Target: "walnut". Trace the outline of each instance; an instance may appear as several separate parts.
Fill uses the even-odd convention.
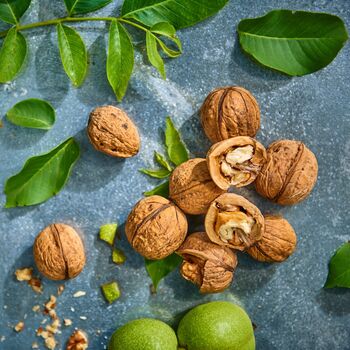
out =
[[[103,106],[95,109],[90,115],[87,130],[90,141],[96,150],[100,151],[114,157],[125,158],[133,157],[138,153],[140,146],[140,138],[136,126],[124,111],[113,106]]]
[[[282,205],[289,205],[297,203],[306,198],[312,190],[317,180],[318,168],[317,160],[315,156],[302,142],[289,140],[282,140],[274,142],[270,145],[267,151],[267,161],[256,180],[256,189],[261,195]]]
[[[297,239],[295,232],[293,228],[286,219],[278,216],[267,215],[265,218],[265,230],[263,234],[262,239],[249,249],[247,250],[248,254],[258,261],[267,262],[281,262],[287,259],[295,250]]]
[[[207,293],[220,292],[227,288],[231,283],[233,279],[233,272],[237,265],[237,258],[235,253],[228,248],[212,243],[204,232],[197,233],[194,233],[189,236],[178,250],[177,253],[182,256],[184,260],[181,267],[181,273],[184,278],[199,286],[201,293]]]
[[[139,201],[128,216],[125,228],[126,235],[128,240],[135,250],[148,259],[158,260],[168,256],[178,249],[186,237],[188,225],[185,214],[172,202],[162,197],[154,195]]]
[[[78,329],[71,335],[67,343],[66,350],[84,350],[88,348],[88,339],[86,333],[79,329]]]
[[[261,239],[264,228],[264,218],[259,209],[253,204],[243,197],[232,193],[225,193],[212,202],[205,218],[205,228],[209,238],[213,242],[220,245],[224,245],[233,249],[244,251]]]
[[[170,192],[170,198],[187,214],[197,215],[206,213],[211,202],[217,197],[224,192],[214,184],[209,173],[206,160],[201,158],[195,158],[183,163],[176,168],[171,175],[169,188]]]
[[[208,152],[207,157],[208,166],[211,177],[218,187],[225,190],[229,189],[231,186],[240,187],[247,186],[255,180],[266,161],[267,156],[266,151],[263,145],[257,141],[249,137],[239,136],[219,142],[213,145]]]
[[[208,138],[214,143],[237,136],[255,136],[260,126],[260,112],[258,104],[256,100],[251,93],[242,87],[233,86],[231,87],[219,88],[210,93],[203,104],[200,111],[201,120],[203,128]]]
[[[48,278],[54,280],[62,280],[76,277],[83,269],[86,261],[85,253],[83,243],[77,232],[71,227],[67,225],[59,223],[55,223],[45,228],[36,238],[33,249],[34,259],[39,271]]]

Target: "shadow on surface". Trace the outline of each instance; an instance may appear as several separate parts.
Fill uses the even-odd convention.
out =
[[[350,314],[350,291],[343,288],[337,288],[333,289],[321,289],[317,295],[315,299],[325,313],[329,314],[335,314],[341,316],[345,315]]]

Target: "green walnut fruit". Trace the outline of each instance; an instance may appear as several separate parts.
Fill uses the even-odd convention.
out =
[[[130,322],[115,331],[111,338],[109,345],[108,350],[177,350],[178,343],[174,330],[169,326],[163,322],[153,319],[148,319],[138,319]]]
[[[196,307],[187,313],[180,322],[177,333],[178,336],[179,346],[189,350],[255,350],[255,339],[251,320],[245,311],[240,307],[229,302],[217,301],[201,305]]]

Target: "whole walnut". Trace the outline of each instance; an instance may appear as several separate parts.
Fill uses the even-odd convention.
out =
[[[86,262],[85,252],[83,243],[79,235],[71,226],[60,223],[54,223],[47,227],[36,237],[33,248],[34,259],[38,269],[44,276],[52,280],[63,280],[73,278],[80,274],[84,267]]]
[[[97,150],[114,157],[127,158],[134,156],[138,153],[140,146],[140,138],[137,129],[135,125],[124,111],[114,106],[103,106],[97,108],[91,112],[88,124],[87,130],[90,141],[95,148]]]
[[[224,190],[228,190],[232,186],[239,188],[240,187],[247,186],[255,180],[267,160],[267,157],[265,147],[260,143],[254,139],[246,136],[239,136],[225,140],[224,140],[213,145],[208,152],[207,157],[208,166],[211,177],[217,186]]]
[[[200,111],[201,122],[204,130],[208,138],[214,143],[236,136],[247,136],[254,137],[260,127],[260,112],[258,104],[253,95],[247,90],[241,87],[235,86],[219,88],[209,94],[203,104]]]
[[[147,259],[155,260],[162,259],[170,255],[177,250],[184,240],[186,236],[188,227],[186,216],[176,205],[167,199],[160,196],[154,195],[140,200],[135,206],[129,215],[127,219],[125,230],[127,238],[134,249]]]
[[[262,239],[249,249],[247,251],[248,254],[258,261],[267,262],[281,262],[287,259],[294,251],[296,247],[297,239],[295,232],[293,228],[286,219],[278,216],[267,215],[265,218],[265,230],[263,234]]]
[[[263,196],[282,205],[291,205],[299,202],[303,200],[309,195],[316,183],[318,172],[318,164],[315,155],[302,142],[290,140],[280,140],[271,144],[267,151],[267,161],[256,180],[256,190]]]
[[[234,270],[237,265],[237,258],[235,253],[228,248],[212,243],[204,232],[198,232],[188,236],[182,246],[178,249],[177,253],[182,256],[184,260],[181,266],[181,273],[184,278],[199,286],[201,293],[209,293],[220,292],[227,288],[232,283]]]
[[[217,244],[226,246],[230,248],[242,251],[247,249],[261,239],[264,231],[264,218],[259,209],[253,204],[243,197],[232,193],[225,193],[214,200],[211,204],[205,218],[205,228],[208,236],[211,241]]]
[[[224,191],[217,187],[211,178],[207,165],[206,159],[196,158],[183,163],[176,168],[171,175],[169,188],[170,192],[170,198],[187,214],[198,215],[206,213],[211,202],[217,197],[224,192]]]

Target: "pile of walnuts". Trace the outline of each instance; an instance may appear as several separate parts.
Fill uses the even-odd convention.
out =
[[[129,215],[126,224],[126,233],[128,240],[135,250],[148,259],[162,259],[175,252],[184,258],[180,271],[184,278],[199,286],[201,293],[221,292],[231,284],[237,263],[236,251],[244,251],[256,260],[264,262],[282,262],[290,256],[295,249],[297,238],[292,226],[281,216],[264,216],[255,205],[243,197],[231,192],[235,188],[239,188],[254,183],[259,194],[281,205],[291,205],[300,202],[310,194],[317,180],[318,167],[316,157],[302,142],[290,140],[280,140],[271,144],[267,149],[254,138],[260,126],[260,110],[257,102],[250,92],[240,87],[228,87],[218,89],[210,93],[203,104],[200,113],[203,128],[207,136],[213,143],[205,159],[198,158],[190,160],[178,166],[173,172],[170,178],[170,200],[154,195],[138,202]],[[205,215],[205,232],[199,232],[188,235],[188,225],[186,215]],[[134,154],[137,147],[133,145],[129,153]],[[96,145],[102,145],[101,139],[96,139]],[[104,127],[96,124],[96,129]]]

